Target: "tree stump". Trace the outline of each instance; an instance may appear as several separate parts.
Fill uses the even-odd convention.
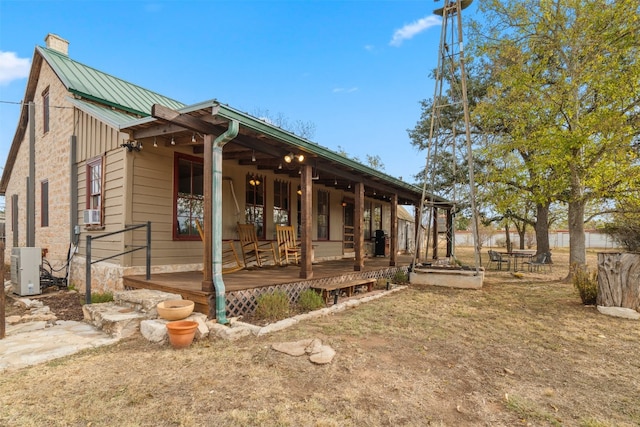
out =
[[[597,253],[598,265],[598,280],[597,305],[607,307],[621,307],[631,309],[636,311],[640,311],[640,254],[636,253]]]

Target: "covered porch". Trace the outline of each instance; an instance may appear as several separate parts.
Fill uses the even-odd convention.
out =
[[[237,316],[252,312],[255,308],[256,300],[259,295],[277,290],[283,290],[292,298],[297,298],[301,292],[312,287],[328,283],[341,283],[361,279],[378,279],[391,278],[399,271],[406,272],[412,260],[412,255],[398,255],[396,266],[389,266],[389,258],[376,257],[368,259],[363,269],[359,271],[353,270],[353,259],[347,258],[339,260],[318,262],[313,265],[314,277],[310,279],[300,279],[300,265],[279,266],[255,267],[224,275],[226,303],[226,309],[229,316]],[[201,289],[203,273],[199,271],[164,273],[152,274],[150,280],[146,280],[145,275],[124,276],[123,282],[126,289],[151,289],[180,294],[183,298],[195,301],[195,310],[211,316],[216,313],[210,313],[210,307],[215,307],[215,292]]]
[[[214,101],[210,101],[176,110],[155,104],[149,117],[132,122],[122,129],[131,135],[131,140],[144,141],[146,146],[163,146],[182,156],[189,155],[192,163],[202,158],[202,195],[198,194],[204,228],[202,239],[203,271],[191,274],[183,273],[165,277],[157,273],[151,281],[130,277],[123,280],[124,287],[146,287],[189,290],[189,298],[201,306],[200,310],[226,324],[225,312],[234,315],[244,310],[252,310],[251,303],[255,298],[247,296],[251,289],[289,285],[287,292],[292,299],[314,281],[368,279],[380,271],[395,272],[400,265],[398,250],[398,205],[421,206],[424,195],[419,188],[354,161],[288,132]],[[300,266],[272,270],[248,270],[222,275],[222,241],[235,239],[236,223],[254,224],[261,242],[268,240],[278,223],[294,226],[300,238]],[[382,259],[368,258],[367,245],[375,231],[388,235],[388,256]],[[187,251],[175,253],[175,247],[196,248],[183,243],[186,238],[174,235],[172,239],[163,241],[164,253],[182,257]],[[428,194],[428,205],[447,211],[447,227],[451,226],[451,203]],[[314,247],[323,252],[321,257],[334,259],[344,257],[344,261],[315,264],[313,260]],[[175,211],[173,224],[192,230],[193,217],[182,219]],[[135,156],[127,156],[125,160],[134,174],[143,168],[133,166]],[[227,182],[231,186],[230,193],[222,201]],[[183,180],[181,175],[174,183],[174,193]],[[415,210],[415,221],[418,225],[422,215]],[[235,193],[234,184],[239,188],[240,197]],[[381,212],[386,211],[384,223]]]

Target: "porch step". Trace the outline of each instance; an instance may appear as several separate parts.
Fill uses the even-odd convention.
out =
[[[125,291],[119,291],[114,294],[114,302],[118,305],[130,308],[138,312],[146,314],[148,318],[157,318],[157,304],[163,301],[176,299],[180,300],[184,298],[179,294],[147,289],[135,289],[137,290]]]
[[[113,302],[94,304],[84,304],[83,309],[84,317],[86,322],[116,338],[124,338],[132,336],[139,330],[140,322],[147,318],[146,314],[136,311],[129,307],[120,306]]]
[[[94,304],[85,304],[83,308],[84,318],[86,322],[116,338],[124,338],[132,336],[140,330],[140,322],[147,319],[154,319],[158,317],[156,307],[159,302],[174,299],[182,299],[181,295],[158,291],[140,289],[132,291],[120,291],[115,293],[113,302]]]

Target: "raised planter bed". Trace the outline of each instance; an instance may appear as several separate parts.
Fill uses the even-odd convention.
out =
[[[475,268],[465,267],[433,266],[416,267],[409,275],[409,280],[411,284],[418,284],[439,286],[455,288],[470,289],[478,289],[482,288],[484,277],[484,269],[480,268],[477,272]]]

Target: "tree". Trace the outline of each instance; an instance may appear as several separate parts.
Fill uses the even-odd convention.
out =
[[[636,252],[640,252],[640,200],[624,202],[624,206],[618,206],[619,210],[613,216],[612,221],[604,225],[604,231],[612,237],[616,241],[621,244],[629,251]]]
[[[293,133],[310,141],[315,136],[316,126],[313,122],[298,120],[293,121],[293,122],[282,113],[273,114],[267,109],[260,109],[258,108],[251,114],[271,124]]]
[[[485,23],[477,41],[479,54],[483,55],[492,66],[492,85],[481,109],[490,121],[503,127],[511,137],[501,148],[505,150],[517,150],[526,157],[532,185],[539,185],[545,189],[537,203],[545,206],[556,198],[567,203],[570,238],[570,264],[586,264],[584,224],[586,207],[590,202],[625,197],[629,189],[638,189],[638,152],[634,146],[640,127],[640,33],[639,6],[637,0],[559,0],[535,2],[523,0],[486,0],[479,5]]]
[[[384,171],[385,167],[379,155],[372,155],[366,154],[367,160],[367,164],[372,168],[376,169],[380,171]]]
[[[414,128],[407,130],[411,143],[416,149],[427,152],[429,164],[414,176],[420,185],[426,182],[430,192],[455,201],[458,206],[457,210],[471,216],[468,210],[470,203],[468,195],[469,181],[464,115],[459,93],[460,87],[460,76],[448,74],[443,76],[447,87],[443,94],[436,94],[436,99],[428,99],[420,101],[422,113]],[[482,65],[467,64],[467,89],[469,108],[473,109],[477,101],[483,97],[486,90],[487,84],[484,77]],[[472,142],[475,147],[482,136],[475,124],[471,123]],[[483,166],[483,159],[475,157],[474,172],[478,173]],[[430,136],[434,102],[437,106],[434,119],[434,134]],[[435,79],[437,71],[433,71],[430,76]]]

